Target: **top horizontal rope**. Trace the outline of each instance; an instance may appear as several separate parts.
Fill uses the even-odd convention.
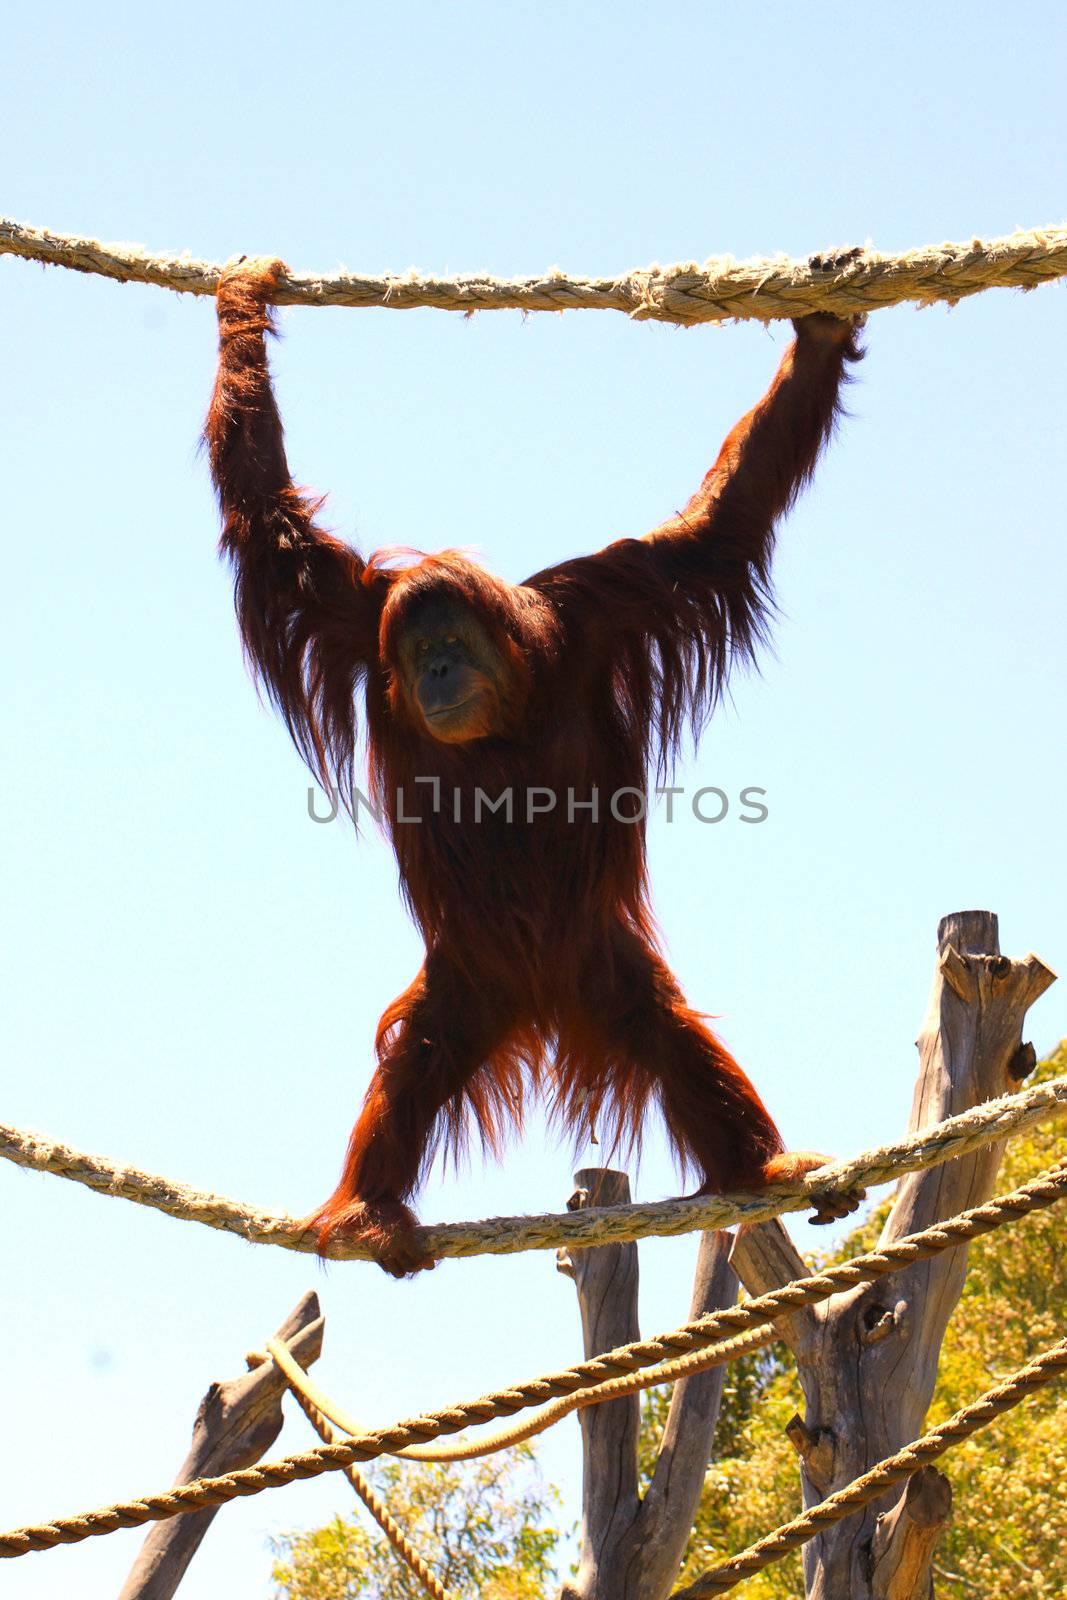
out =
[[[423,1227],[417,1231],[420,1249],[436,1258],[505,1254],[564,1246],[582,1248],[655,1236],[671,1236],[761,1221],[786,1213],[809,1209],[820,1192],[891,1182],[905,1173],[928,1168],[1029,1129],[1045,1119],[1067,1113],[1067,1075],[982,1104],[903,1139],[820,1169],[797,1184],[775,1184],[755,1193],[699,1197]],[[0,1157],[28,1169],[64,1177],[92,1189],[261,1243],[311,1253],[316,1241],[303,1222],[285,1215],[274,1215],[220,1195],[197,1191],[161,1177],[77,1150],[30,1131],[0,1124]],[[365,1245],[340,1237],[331,1241],[326,1254],[335,1259],[372,1259]]]
[[[1067,275],[1067,226],[1050,226],[993,239],[929,245],[897,254],[884,254],[869,247],[836,250],[802,259],[779,255],[738,261],[729,255],[666,266],[656,264],[612,278],[572,278],[556,268],[536,277],[501,279],[482,274],[437,279],[414,272],[369,276],[343,270],[333,274],[289,273],[273,296],[278,304],[403,309],[429,307],[466,313],[485,310],[561,311],[579,309],[614,310],[633,318],[685,325],[746,319],[765,322],[823,311],[845,318],[901,303],[950,302],[996,287],[1030,288]],[[167,257],[127,243],[106,244],[0,218],[0,253],[124,281],[144,282],[184,293],[214,295],[222,266],[183,254]]]

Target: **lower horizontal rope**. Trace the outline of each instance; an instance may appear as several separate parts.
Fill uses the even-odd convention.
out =
[[[921,1438],[882,1462],[790,1523],[784,1525],[729,1560],[699,1576],[693,1583],[674,1591],[670,1600],[700,1600],[729,1590],[873,1500],[891,1486],[914,1473],[958,1443],[991,1423],[996,1417],[1022,1403],[1029,1396],[1067,1373],[1067,1338],[1038,1357]]]
[[[740,1305],[711,1313],[664,1335],[628,1344],[564,1370],[381,1430],[364,1432],[338,1443],[211,1478],[202,1478],[162,1493],[0,1534],[0,1558],[11,1558],[216,1505],[326,1473],[448,1435],[605,1382],[709,1346],[727,1336],[775,1322],[777,1318],[827,1299],[841,1290],[873,1281],[913,1262],[933,1257],[1031,1212],[1051,1206],[1067,1194],[1067,1163],[1061,1163],[1018,1189],[878,1250],[796,1281]]]
[[[751,1194],[716,1195],[610,1207],[585,1208],[572,1212],[420,1227],[416,1236],[421,1252],[434,1258],[503,1254],[565,1246],[577,1249],[763,1221],[788,1212],[807,1209],[820,1194],[837,1188],[870,1187],[957,1157],[1067,1113],[1067,1077],[1061,1077],[982,1104],[898,1141],[831,1165],[793,1185],[776,1184]],[[105,1194],[236,1235],[253,1242],[314,1253],[317,1240],[304,1223],[286,1215],[273,1215],[221,1195],[196,1191],[160,1176],[73,1148],[26,1129],[0,1124],[0,1157],[26,1169],[53,1174]],[[333,1259],[371,1259],[366,1243],[338,1238],[326,1253]]]

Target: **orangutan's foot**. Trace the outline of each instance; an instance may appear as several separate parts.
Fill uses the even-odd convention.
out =
[[[816,1152],[804,1151],[800,1152],[784,1152],[770,1158],[764,1165],[761,1178],[763,1184],[797,1183],[810,1173],[831,1164],[833,1158]],[[866,1191],[860,1186],[830,1190],[811,1196],[815,1211],[809,1220],[814,1225],[825,1225],[841,1219],[855,1211],[866,1196]]]
[[[364,1245],[371,1256],[384,1271],[396,1278],[412,1276],[419,1271],[432,1270],[436,1264],[435,1258],[426,1254],[417,1237],[418,1222],[410,1208],[396,1200],[363,1201],[358,1199],[341,1208],[336,1208],[330,1203],[310,1219],[308,1225],[317,1234],[317,1247],[320,1254],[326,1255],[331,1241],[342,1238],[347,1242]]]

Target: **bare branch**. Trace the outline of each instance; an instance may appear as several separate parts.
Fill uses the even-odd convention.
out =
[[[204,1397],[196,1417],[191,1448],[174,1482],[178,1484],[253,1465],[267,1452],[281,1431],[283,1420],[281,1401],[287,1390],[285,1377],[273,1362],[265,1360],[250,1372],[222,1383],[213,1383]],[[171,1600],[219,1508],[213,1507],[155,1524],[148,1533],[118,1600]],[[307,1292],[279,1329],[276,1337],[287,1342],[302,1366],[315,1362],[321,1353],[324,1326],[316,1293]]]

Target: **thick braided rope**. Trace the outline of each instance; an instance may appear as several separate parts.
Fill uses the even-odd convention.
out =
[[[290,273],[275,295],[279,304],[395,308],[431,307],[467,313],[480,310],[560,311],[576,309],[616,310],[634,319],[684,324],[753,318],[763,322],[821,311],[849,317],[907,301],[922,303],[957,300],[993,287],[1031,288],[1067,274],[1067,227],[1045,227],[992,239],[930,245],[888,256],[869,247],[835,251],[801,260],[781,255],[738,261],[729,255],[667,266],[656,264],[612,278],[571,278],[556,268],[541,276],[501,280],[484,274],[440,279],[412,273],[371,276],[342,271],[333,275]],[[154,254],[132,244],[109,244],[0,219],[0,252],[122,281],[139,281],[191,294],[214,295],[222,266],[189,257]]]
[[[353,1464],[344,1469],[344,1475],[382,1531],[401,1562],[406,1565],[434,1600],[453,1600],[452,1594],[439,1580],[411,1542],[366,1477]],[[290,1384],[291,1391],[313,1427],[326,1444],[333,1444],[339,1441],[328,1419],[301,1390],[298,1385]]]
[[[1045,1386],[1067,1373],[1067,1338],[1019,1369],[1005,1382],[989,1389],[976,1401],[895,1454],[880,1463],[796,1519],[784,1525],[723,1564],[700,1575],[692,1584],[673,1592],[671,1600],[698,1600],[727,1591],[858,1509],[980,1429]]]
[[[427,1254],[436,1258],[500,1254],[559,1247],[584,1248],[654,1236],[662,1237],[767,1220],[780,1214],[807,1209],[819,1194],[835,1189],[874,1186],[935,1165],[1023,1131],[1050,1117],[1067,1113],[1067,1076],[989,1101],[910,1136],[809,1174],[801,1183],[772,1185],[756,1193],[711,1196],[425,1227],[418,1230],[418,1242]],[[286,1215],[274,1215],[220,1195],[193,1190],[165,1178],[69,1147],[32,1131],[0,1124],[0,1157],[24,1168],[63,1177],[94,1190],[261,1243],[313,1254],[316,1241],[302,1222]],[[338,1259],[370,1259],[364,1244],[342,1238],[331,1243],[328,1256]]]
[[[407,1460],[437,1463],[466,1461],[487,1457],[528,1441],[577,1411],[662,1385],[673,1384],[761,1349],[781,1337],[773,1325],[754,1329],[701,1350],[555,1400],[525,1420],[476,1439],[461,1438],[443,1445],[413,1445],[388,1454]],[[366,1428],[323,1391],[296,1359],[285,1342],[272,1337],[265,1347],[306,1409],[310,1406],[349,1436],[361,1435]]]
[[[199,1479],[158,1494],[0,1534],[0,1558],[10,1558],[226,1502],[336,1470],[483,1423],[607,1381],[714,1344],[722,1337],[773,1322],[776,1318],[824,1300],[843,1289],[873,1281],[915,1261],[930,1258],[1032,1212],[1052,1205],[1067,1193],[1067,1163],[1060,1163],[1025,1186],[881,1249],[804,1278],[738,1306],[714,1312],[663,1335],[622,1346],[558,1372],[379,1430],[365,1432],[334,1444],[215,1477]]]

